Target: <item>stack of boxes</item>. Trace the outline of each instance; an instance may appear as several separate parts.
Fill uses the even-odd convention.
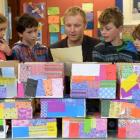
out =
[[[5,139],[8,127],[6,124],[6,120],[10,118],[11,122],[12,138],[57,138],[58,134],[58,130],[61,123],[60,122],[62,117],[62,138],[107,138],[107,122],[108,118],[114,118],[118,119],[118,138],[140,138],[139,129],[140,131],[140,92],[139,87],[140,64],[116,64],[118,65],[112,64],[84,63],[72,64],[71,74],[70,97],[66,99],[63,94],[64,84],[64,63],[58,63],[37,62],[27,63],[19,63],[12,61],[14,62],[1,62],[0,67],[0,84],[1,82],[0,91],[0,137]],[[97,99],[101,100],[101,113],[89,112],[87,109],[88,99],[92,99],[93,103]],[[116,99],[117,75],[117,70],[118,72],[119,92],[119,99]],[[91,109],[94,106],[90,105]],[[59,122],[57,118],[60,118]]]

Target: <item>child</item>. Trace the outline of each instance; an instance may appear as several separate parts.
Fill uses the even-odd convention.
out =
[[[4,38],[4,37],[6,30],[8,22],[7,21],[6,17],[2,14],[0,12],[0,60],[6,60],[6,57],[10,56],[12,52],[5,39]]]
[[[101,14],[99,18],[99,22],[101,26],[101,34],[104,39],[105,40],[99,43],[99,44],[95,46],[95,48],[92,53],[92,57],[93,61],[104,62],[135,62],[139,60],[139,56],[137,51],[135,47],[131,41],[123,41],[120,36],[121,31],[122,33],[123,27],[123,16],[121,12],[116,8],[106,8]]]
[[[137,25],[132,34],[132,35],[134,39],[134,44],[138,51],[139,53],[140,51],[140,24],[138,25]]]
[[[46,47],[42,45],[38,42],[37,43],[38,27],[38,21],[32,16],[28,14],[24,14],[17,20],[16,29],[17,31],[19,36],[21,39],[22,40],[16,43],[15,44],[12,50],[13,54],[11,55],[15,58],[14,59],[21,61],[19,62],[34,62],[32,61],[41,62],[50,61],[52,60],[49,54],[49,49]]]

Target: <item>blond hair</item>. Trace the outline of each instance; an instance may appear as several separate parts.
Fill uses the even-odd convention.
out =
[[[83,22],[86,23],[86,15],[84,11],[79,7],[77,6],[73,6],[75,7],[71,7],[65,11],[64,16],[64,22],[65,24],[65,19],[68,15],[69,16],[81,15],[82,19],[83,17]]]
[[[132,34],[133,38],[135,39],[139,39],[140,41],[140,24],[136,26]]]
[[[108,8],[103,11],[99,17],[99,21],[100,25],[107,25],[109,23],[113,23],[117,28],[121,26],[123,26],[123,14],[122,14],[120,10],[119,12],[119,9],[115,7],[111,8]]]
[[[3,23],[7,22],[7,18],[1,13],[0,14],[0,24]]]

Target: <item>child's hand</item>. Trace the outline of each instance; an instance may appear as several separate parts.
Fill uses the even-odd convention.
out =
[[[7,56],[10,56],[12,52],[10,48],[5,40],[0,40],[0,51],[4,52]]]

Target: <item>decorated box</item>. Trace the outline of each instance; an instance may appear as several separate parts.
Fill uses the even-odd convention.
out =
[[[84,118],[63,118],[62,121],[62,137],[65,138],[107,138],[107,119],[104,118],[104,119],[92,117],[88,117]]]
[[[57,124],[56,119],[33,119],[29,120],[12,120],[12,138],[57,138]]]
[[[119,139],[120,138],[124,138],[122,139],[131,138],[135,138],[140,139],[140,119],[119,119],[118,122],[118,135],[117,133]]]
[[[140,118],[140,101],[135,101],[119,100],[102,100],[101,103],[101,115],[102,117],[111,118]]]
[[[17,96],[17,69],[18,65],[17,61],[3,62],[3,60],[0,64],[0,98],[12,98]]]
[[[123,64],[118,64],[119,71],[120,91],[120,99],[125,99],[140,100],[140,64],[136,63],[121,63]]]
[[[7,127],[6,125],[6,121],[2,119],[0,119],[0,138],[6,138],[7,136],[8,125]]]
[[[32,117],[33,112],[32,105],[32,100],[30,99],[15,99],[17,100],[13,99],[7,99],[3,100],[5,99],[2,100],[1,98],[0,103],[0,119],[31,119]]]
[[[86,63],[82,63],[80,64],[72,64],[72,68],[71,85],[71,94],[70,94],[72,98],[96,98],[111,99],[115,99],[116,97],[116,65],[114,64],[100,64]]]
[[[28,63],[23,63],[19,64],[18,85],[18,97],[21,98],[25,98],[23,97],[30,98],[36,98],[34,97],[41,98],[63,98],[63,88],[64,90],[63,83],[64,71],[64,67],[63,63],[59,63],[35,62],[26,62]]]
[[[64,99],[40,99],[41,109],[41,118],[49,118],[53,117],[51,118],[67,117],[85,117],[86,113],[86,107],[85,103],[86,105],[85,99],[74,99],[66,98]]]

